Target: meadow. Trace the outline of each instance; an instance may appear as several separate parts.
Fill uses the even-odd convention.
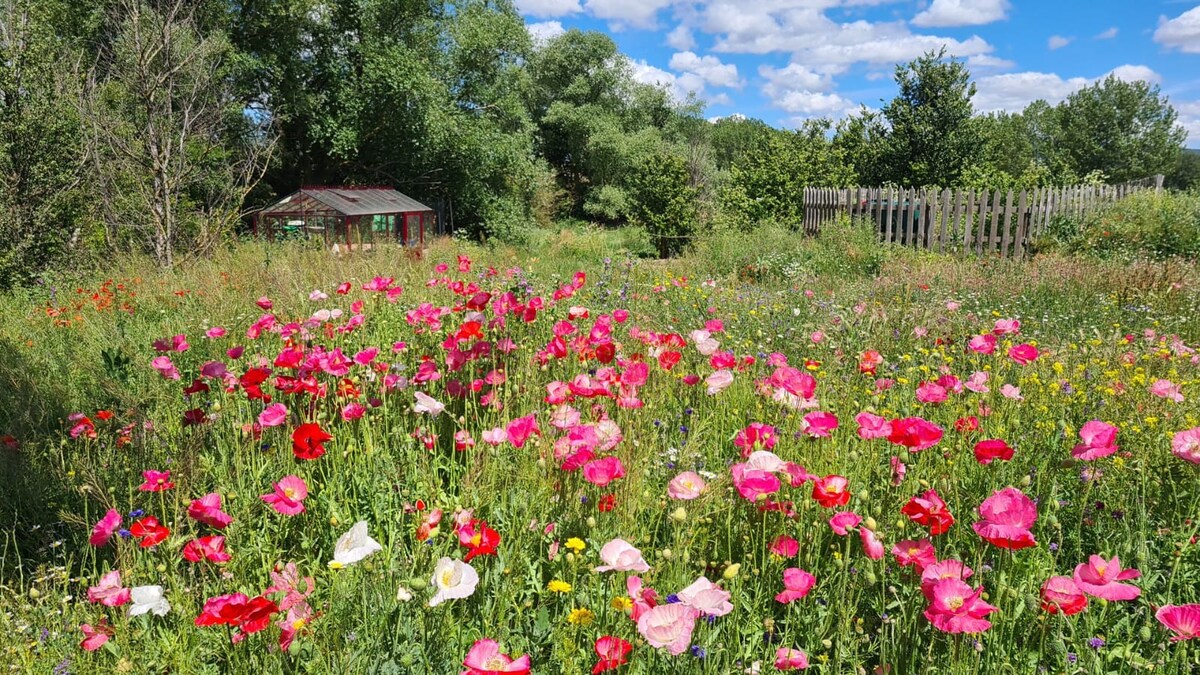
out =
[[[675,261],[642,261],[615,251],[613,236],[571,231],[542,236],[525,251],[440,240],[420,255],[389,251],[339,257],[305,247],[243,243],[166,273],[141,260],[115,260],[105,274],[55,278],[0,298],[0,659],[13,672],[50,673],[771,673],[1186,673],[1200,667],[1200,520],[1200,272],[1193,263],[1104,261],[1047,254],[1026,262],[945,258],[875,245],[858,234],[835,228],[806,243],[774,232],[711,238]]]

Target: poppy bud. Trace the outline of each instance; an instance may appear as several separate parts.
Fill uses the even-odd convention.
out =
[[[687,519],[687,510],[681,506],[675,509],[669,516],[671,520],[677,523],[684,523]]]
[[[727,566],[723,573],[723,578],[727,580],[731,580],[735,578],[738,574],[740,570],[740,563],[735,563]]]
[[[590,528],[594,528],[596,525],[596,519],[593,517],[589,516],[586,521],[587,526]]]

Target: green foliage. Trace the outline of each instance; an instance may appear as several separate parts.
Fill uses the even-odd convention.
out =
[[[685,248],[696,228],[698,220],[695,189],[690,186],[686,161],[682,158],[670,153],[659,153],[648,158],[637,168],[631,181],[631,194],[633,221],[645,228],[654,242],[660,256],[666,257],[677,253]]]
[[[709,232],[698,238],[691,257],[703,272],[715,276],[723,276],[735,272],[739,279],[765,283],[797,283],[830,278],[865,278],[877,274],[887,258],[906,254],[903,249],[882,244],[868,222],[854,222],[844,218],[829,222],[816,237],[806,237],[787,226],[768,221],[746,231],[724,229]]]
[[[1171,189],[1184,190],[1200,189],[1200,150],[1184,150],[1181,154],[1177,165],[1170,173],[1166,174],[1165,186]]]
[[[1146,256],[1157,259],[1179,256],[1200,257],[1200,196],[1181,194],[1142,192],[1127,198],[1083,219],[1080,225],[1078,250],[1102,257],[1115,257],[1123,259]]]

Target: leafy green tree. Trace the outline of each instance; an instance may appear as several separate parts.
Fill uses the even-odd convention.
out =
[[[1187,149],[1181,153],[1179,161],[1174,169],[1166,175],[1165,186],[1172,189],[1181,190],[1187,190],[1200,189],[1200,150]]]
[[[956,185],[963,170],[975,160],[976,146],[971,121],[974,110],[972,101],[976,88],[964,63],[946,56],[946,48],[930,53],[895,68],[895,81],[899,88],[899,94],[884,107],[882,113],[890,128],[883,160],[892,182],[918,186]]]
[[[838,123],[833,140],[834,148],[841,152],[858,176],[858,180],[867,185],[880,185],[892,179],[893,175],[889,170],[885,159],[888,148],[888,131],[882,114],[864,108],[857,114],[848,116]]]
[[[765,149],[771,136],[779,132],[760,120],[739,116],[723,117],[712,125],[710,139],[714,161],[720,170],[728,170],[745,156],[749,154],[761,152]]]
[[[631,178],[629,190],[633,221],[646,229],[652,238],[660,256],[665,257],[679,252],[688,244],[698,222],[696,191],[690,184],[690,178],[686,160],[678,155],[660,151],[644,158]]]
[[[1079,176],[1099,171],[1111,182],[1118,183],[1170,172],[1177,165],[1186,133],[1177,123],[1178,115],[1158,86],[1141,81],[1128,82],[1111,75],[1103,81],[1075,92],[1055,108],[1054,142],[1072,171]]]
[[[854,185],[856,176],[844,153],[827,138],[830,127],[828,120],[806,121],[801,129],[773,134],[762,151],[745,155],[732,167],[729,178],[721,193],[722,209],[744,225],[770,220],[797,227],[803,216],[803,188],[815,185]]]

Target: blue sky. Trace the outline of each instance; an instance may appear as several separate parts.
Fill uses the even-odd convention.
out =
[[[840,118],[863,104],[877,109],[896,92],[891,77],[895,65],[943,45],[968,62],[980,90],[974,101],[978,110],[1019,110],[1038,97],[1054,102],[1108,74],[1157,83],[1180,112],[1180,122],[1189,132],[1188,146],[1200,148],[1200,2],[1194,0],[749,0],[515,0],[536,40],[574,28],[607,31],[631,60],[637,79],[667,85],[681,98],[693,92],[707,103],[706,115],[713,117],[740,113],[786,128],[812,117]]]

